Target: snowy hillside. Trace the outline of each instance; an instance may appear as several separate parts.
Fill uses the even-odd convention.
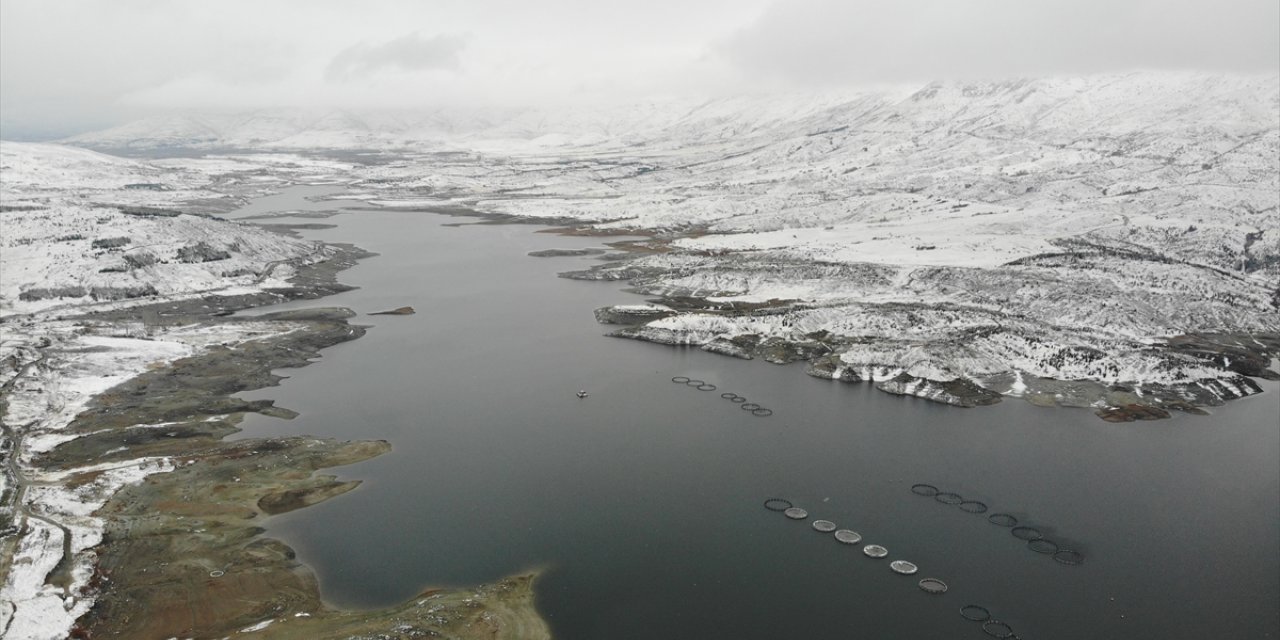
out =
[[[884,389],[943,399],[938,388],[896,379],[901,375],[940,383],[963,380],[998,394],[1048,394],[1047,402],[1111,405],[1149,392],[1148,402],[1212,404],[1256,389],[1241,373],[1264,370],[1280,320],[1280,77],[1188,73],[1136,73],[982,83],[939,83],[871,92],[739,97],[597,109],[522,109],[383,114],[275,112],[185,118],[81,136],[76,144],[111,146],[383,147],[397,149],[395,162],[352,168],[359,181],[350,195],[386,206],[463,205],[485,213],[530,217],[602,231],[644,230],[658,237],[634,259],[568,275],[581,278],[630,280],[642,291],[675,301],[678,314],[621,331],[620,335],[777,360],[810,359],[816,375],[880,380]],[[1174,353],[1161,345],[1174,335],[1227,333],[1217,355]],[[1065,397],[1051,380],[1084,384]]]
[[[224,210],[282,180],[320,175],[346,165],[281,156],[253,159],[226,157],[158,164],[143,163],[65,146],[3,142],[0,146],[0,416],[0,445],[10,461],[0,473],[0,520],[8,526],[1,537],[7,562],[0,579],[0,624],[6,638],[58,638],[76,635],[72,625],[94,605],[93,572],[106,521],[96,512],[121,487],[176,468],[174,459],[152,457],[104,462],[68,469],[46,469],[32,462],[35,456],[75,437],[66,428],[97,395],[153,367],[212,348],[297,327],[259,322],[213,327],[160,319],[159,311],[116,322],[103,315],[88,321],[84,314],[158,302],[192,300],[186,308],[209,311],[204,295],[254,294],[295,285],[284,280],[299,265],[324,258],[332,248],[201,214],[207,210]]]
[[[884,389],[966,404],[985,394],[971,388],[966,399],[896,379],[900,376],[942,383],[965,380],[994,393],[1024,395],[1043,402],[1106,405],[1138,402],[1212,404],[1256,390],[1240,372],[1259,372],[1258,360],[1196,357],[1158,347],[1171,336],[1212,331],[1259,337],[1280,332],[1280,78],[1181,74],[1130,75],[975,84],[934,84],[908,92],[817,99],[800,106],[793,97],[723,100],[702,105],[659,127],[630,132],[630,143],[537,150],[519,147],[457,160],[426,156],[419,163],[366,169],[368,195],[386,204],[435,196],[492,213],[589,222],[597,230],[646,229],[661,233],[660,252],[570,276],[630,280],[642,291],[670,299],[704,301],[619,335],[780,361],[811,359],[815,375],[878,381]],[[1270,348],[1249,338],[1227,338],[1263,352]],[[1052,380],[1078,382],[1066,394]]]
[[[183,297],[232,288],[252,290],[284,284],[272,279],[274,264],[321,255],[323,249],[316,244],[209,217],[185,213],[191,201],[213,202],[226,196],[207,189],[212,177],[200,172],[161,167],[64,146],[5,142],[0,147],[0,222],[4,231],[0,246],[0,312],[7,315],[65,306],[151,300],[157,296]]]

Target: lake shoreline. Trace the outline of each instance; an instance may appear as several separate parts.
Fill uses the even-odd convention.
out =
[[[871,358],[841,358],[866,346],[867,338],[817,331],[792,339],[746,332],[727,337],[700,328],[674,329],[648,327],[649,322],[688,315],[716,322],[749,324],[752,318],[777,315],[815,305],[801,300],[773,299],[761,302],[727,302],[712,294],[691,295],[651,285],[671,275],[669,270],[640,266],[636,258],[673,251],[677,240],[705,236],[705,229],[689,229],[676,233],[643,228],[599,228],[593,222],[567,217],[542,218],[480,211],[462,203],[427,207],[352,207],[352,212],[420,212],[481,220],[473,223],[446,223],[450,226],[513,224],[543,226],[536,232],[571,237],[641,236],[637,239],[602,243],[611,250],[544,250],[533,257],[545,258],[592,257],[602,262],[588,268],[560,272],[560,278],[630,283],[628,291],[654,296],[648,301],[664,309],[664,313],[639,316],[630,313],[625,304],[595,310],[600,323],[621,326],[607,335],[673,346],[688,346],[740,359],[761,359],[774,364],[805,362],[807,375],[849,383],[869,382],[880,392],[919,398],[960,408],[988,406],[1016,397],[1038,407],[1089,408],[1102,421],[1117,423],[1168,419],[1175,412],[1207,416],[1205,409],[1264,392],[1254,379],[1277,380],[1280,374],[1268,368],[1272,358],[1280,353],[1280,333],[1198,332],[1153,340],[1150,349],[1163,351],[1169,367],[1187,366],[1180,358],[1194,357],[1232,373],[1227,377],[1188,379],[1177,383],[1108,381],[1088,378],[1058,379],[1020,370],[990,372],[961,370],[920,372],[908,364],[879,362],[873,345]],[[884,305],[884,313],[934,312],[935,306],[894,304]],[[1116,354],[1082,352],[1064,356],[1089,361]],[[994,328],[977,328],[972,337],[994,332]]]
[[[822,438],[833,445],[862,437],[891,446],[840,448],[840,466],[866,467],[865,456],[886,456],[912,468],[868,471],[853,484],[883,483],[904,476],[940,482],[961,474],[954,466],[995,463],[1003,475],[1020,467],[1015,450],[1062,447],[1059,460],[1076,458],[1075,439],[1118,440],[1188,435],[1199,419],[1180,417],[1157,429],[1111,429],[1084,412],[1048,412],[1016,402],[982,412],[958,412],[939,405],[796,376],[802,365],[785,370],[749,362],[705,358],[698,349],[656,349],[629,341],[580,341],[598,324],[586,312],[619,295],[613,283],[540,283],[554,276],[560,263],[521,259],[558,242],[494,225],[453,231],[442,216],[400,211],[351,218],[312,237],[366,241],[389,258],[352,275],[362,287],[340,301],[365,312],[413,302],[419,313],[415,318],[378,320],[377,339],[342,355],[365,370],[380,372],[359,392],[371,402],[391,408],[386,426],[359,426],[358,415],[324,393],[343,378],[337,367],[306,371],[283,396],[290,406],[307,407],[325,437],[402,437],[406,447],[357,471],[377,479],[366,501],[345,500],[282,522],[279,533],[321,569],[321,582],[334,601],[357,607],[382,606],[414,591],[421,576],[441,575],[454,585],[488,580],[529,562],[550,561],[538,598],[564,637],[602,637],[604,630],[629,628],[606,613],[621,602],[585,595],[589,589],[611,593],[618,577],[609,558],[647,558],[649,545],[662,550],[663,533],[685,527],[722,498],[741,499],[736,483],[769,484],[748,492],[806,500],[853,498],[865,491],[823,493],[824,477],[795,482],[751,450],[765,438],[782,452]],[[716,500],[676,501],[648,510],[641,501],[607,499],[612,493],[644,478],[693,441],[730,454],[692,462],[698,468],[722,457],[740,462],[688,474],[707,483]],[[986,590],[989,585],[930,552],[925,542],[893,532],[884,521],[859,525],[913,560],[943,572],[937,575]],[[715,393],[692,393],[667,381],[673,373],[709,380],[779,411],[774,419],[747,418]],[[971,478],[958,484],[965,496],[1031,505],[1047,520],[1070,524],[1072,516],[1049,510],[1036,490],[1014,498],[1019,486],[994,486]],[[1089,539],[1090,568],[1054,578],[1078,579],[1111,561],[1115,533],[1092,532],[1083,520],[1068,531]],[[410,559],[416,541],[404,531],[419,531],[459,556],[452,559]],[[377,564],[336,558],[348,538],[378,541]],[[587,383],[591,400],[573,400],[571,391],[581,387],[572,372],[615,367],[622,360],[634,371],[613,380],[600,369]],[[582,504],[571,471],[597,472],[602,495]],[[534,318],[543,318],[547,347],[526,348],[514,336]],[[635,443],[646,441],[643,466],[606,454],[618,445]],[[807,402],[802,412],[794,402],[826,395],[852,413],[835,415]],[[547,494],[528,507],[518,488],[545,479]],[[668,394],[674,414],[649,420],[646,405]],[[892,498],[861,503],[853,514],[890,513]],[[912,465],[918,446],[948,453],[926,465]],[[254,417],[249,433],[264,434],[287,425]],[[394,505],[406,492],[416,496],[417,513],[400,513]],[[987,598],[1030,613],[1029,604],[1005,593]],[[628,611],[644,611],[646,599],[618,593]],[[720,606],[752,606],[749,594],[733,593]],[[438,299],[463,276],[477,285]],[[744,517],[733,521],[749,539],[761,535]],[[757,562],[715,567],[729,574],[759,566]],[[529,380],[543,371],[562,371],[565,380]],[[329,520],[344,523],[341,534],[316,531]],[[741,508],[757,516],[759,501],[748,496]],[[577,549],[578,539],[594,540],[601,550]],[[582,237],[563,246],[590,247],[595,238]],[[1017,551],[1005,570],[1023,571]],[[893,606],[914,611],[915,602],[905,598]],[[677,555],[672,562],[696,566],[699,562]],[[858,524],[864,516],[843,515],[838,520]],[[814,464],[832,474],[834,459]],[[464,304],[463,299],[484,297],[489,304]],[[735,427],[721,431],[721,411]],[[310,433],[311,425],[298,425],[291,433]],[[585,351],[609,353],[596,362]],[[578,513],[585,503],[601,513]],[[1042,413],[1045,424],[1027,429]],[[559,540],[550,551],[544,535]],[[493,321],[495,313],[515,321]]]
[[[94,396],[49,445],[24,448],[24,434],[13,436],[16,470],[5,494],[20,515],[58,550],[44,583],[59,589],[75,619],[71,637],[217,637],[233,634],[293,638],[382,633],[407,629],[459,638],[541,638],[550,636],[533,603],[534,570],[473,588],[425,589],[421,594],[398,606],[370,611],[348,611],[324,603],[314,575],[287,545],[263,534],[266,517],[314,505],[359,487],[360,480],[341,481],[318,470],[347,465],[384,454],[392,447],[385,441],[345,441],[293,437],[230,439],[247,411],[287,419],[297,414],[268,400],[244,401],[234,394],[280,384],[274,369],[307,366],[328,347],[364,336],[365,328],[348,322],[355,314],[348,309],[320,308],[235,318],[234,313],[290,301],[320,299],[352,288],[339,282],[336,274],[375,254],[347,244],[325,243],[326,257],[316,262],[289,261],[289,287],[243,293],[218,292],[77,315],[73,306],[57,322],[87,327],[96,334],[126,334],[139,325],[158,341],[180,333],[190,346],[188,356],[151,367]],[[77,502],[102,505],[88,518],[31,510],[28,487],[44,488],[52,477]],[[12,632],[24,633],[51,623],[29,620],[17,602],[9,615]],[[296,229],[284,224],[269,231],[297,237]],[[13,541],[28,542],[38,532],[24,530]],[[65,348],[55,341],[40,350]],[[205,336],[225,336],[220,344]],[[42,356],[27,366],[43,366]]]
[[[353,489],[359,482],[341,483],[331,476],[308,475],[283,480],[270,473],[236,489],[236,495],[228,499],[187,505],[192,510],[178,519],[196,518],[205,532],[211,522],[225,530],[215,538],[223,542],[200,547],[216,557],[199,565],[209,577],[191,581],[191,571],[165,578],[167,570],[138,582],[125,578],[140,571],[151,573],[158,556],[163,566],[189,568],[194,548],[165,544],[161,555],[155,547],[135,547],[128,541],[137,530],[132,522],[161,502],[173,503],[184,483],[205,483],[237,466],[229,463],[259,456],[262,450],[279,446],[280,459],[298,456],[305,449],[312,457],[312,470],[354,463],[385,452],[377,445],[304,439],[227,440],[246,410],[286,418],[290,413],[269,403],[218,405],[218,414],[229,418],[182,426],[181,441],[208,443],[199,455],[167,449],[172,441],[129,442],[131,452],[164,454],[190,465],[150,476],[143,484],[132,485],[108,501],[102,512],[113,514],[108,536],[100,553],[105,568],[90,579],[96,583],[151,591],[151,606],[135,598],[127,607],[103,591],[83,627],[97,634],[112,635],[126,631],[142,635],[171,633],[161,628],[117,626],[141,623],[172,624],[172,633],[224,634],[263,623],[263,609],[204,616],[206,624],[217,618],[217,625],[196,628],[181,616],[155,615],[176,603],[165,601],[166,589],[156,587],[172,580],[201,593],[215,593],[235,578],[239,589],[262,594],[264,603],[282,589],[290,595],[283,609],[270,611],[271,634],[297,633],[283,637],[312,637],[325,621],[343,621],[344,629],[371,631],[395,618],[398,624],[418,614],[425,626],[443,617],[452,621],[474,621],[467,612],[476,608],[471,590],[429,591],[403,605],[378,612],[342,612],[325,606],[309,570],[294,561],[292,550],[236,520],[252,521],[276,508],[264,505],[301,503],[305,507]],[[135,322],[151,310],[168,317],[171,323],[233,324],[225,314],[287,300],[318,298],[347,290],[336,281],[336,273],[371,255],[349,246],[339,248],[339,259],[300,269],[293,279],[295,290],[221,299],[215,295],[188,301],[93,314],[84,318],[112,322]],[[273,366],[303,366],[324,347],[360,337],[363,330],[346,323],[350,312],[318,310],[314,313],[284,312],[279,317],[253,316],[258,321],[310,324],[311,328],[259,340],[262,349],[293,353]],[[534,573],[501,580],[476,592],[493,595],[493,607],[515,614],[507,624],[528,634],[508,637],[537,637],[539,627],[549,635],[533,604]],[[144,523],[141,528],[152,542],[193,535],[195,528],[184,522]],[[713,302],[705,298],[659,298],[676,308],[705,310]],[[155,415],[123,413],[114,418],[120,428],[154,423]],[[149,395],[144,375],[133,378],[111,392]],[[769,345],[780,354],[778,364],[796,361],[786,354],[807,355],[800,345]],[[629,241],[609,244],[617,251],[644,253],[654,246]],[[266,574],[247,581],[222,567],[238,564],[251,568],[248,574]],[[488,219],[481,224],[531,224],[550,227],[543,220]],[[106,440],[79,459],[93,459],[121,443]],[[550,228],[540,231],[575,236],[598,235],[580,228]],[[229,558],[251,556],[250,562],[226,562]],[[200,602],[218,602],[219,597],[196,596]],[[296,361],[296,350],[312,354]],[[213,362],[224,355],[202,354]],[[252,476],[246,469],[235,482]],[[82,425],[87,433],[95,423],[88,421]],[[267,633],[264,626],[247,634]],[[754,354],[772,362],[765,352]],[[243,363],[231,368],[243,373]],[[288,232],[286,225],[273,231]]]

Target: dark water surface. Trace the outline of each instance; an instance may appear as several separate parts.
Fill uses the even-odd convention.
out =
[[[699,638],[986,638],[980,626],[958,616],[962,604],[980,603],[1026,638],[1275,638],[1280,624],[1280,395],[1275,388],[1202,416],[1126,425],[1106,424],[1085,410],[1043,409],[1012,399],[992,408],[964,410],[804,376],[801,365],[780,366],[601,336],[591,312],[596,306],[641,301],[613,284],[558,280],[555,272],[588,266],[590,259],[526,257],[532,249],[599,246],[600,239],[557,237],[524,225],[444,227],[461,219],[423,213],[361,212],[329,218],[340,228],[306,234],[316,239],[349,242],[380,253],[340,276],[361,289],[319,301],[365,313],[412,304],[419,313],[409,317],[361,316],[368,336],[328,350],[316,365],[286,372],[284,386],[253,393],[303,414],[292,422],[253,416],[245,422],[247,436],[293,434],[391,441],[393,452],[334,472],[365,481],[357,492],[267,521],[270,535],[284,539],[319,574],[324,597],[338,606],[364,608],[398,603],[428,586],[470,585],[541,567],[537,604],[560,640]],[[1014,515],[1087,558],[1082,566],[1062,566],[984,519],[909,492],[916,482],[931,483]],[[761,506],[771,496],[784,497],[891,550],[889,558],[877,561]],[[772,418],[754,418],[718,396],[734,391],[775,410]],[[720,390],[704,393],[669,381],[676,374],[712,381]],[[915,586],[925,576],[948,582],[950,592],[931,597]],[[909,559],[922,569],[912,578],[889,572],[888,560]]]

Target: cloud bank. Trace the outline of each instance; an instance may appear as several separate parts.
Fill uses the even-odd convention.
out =
[[[459,53],[465,46],[465,38],[455,35],[439,34],[427,38],[418,33],[412,33],[382,44],[371,44],[362,42],[344,50],[332,59],[325,72],[326,79],[332,81],[349,81],[356,77],[371,75],[383,69],[393,69],[412,72],[428,70],[457,70],[459,66]]]
[[[1280,3],[1273,0],[1217,0],[1210,2],[1183,0],[864,0],[797,0],[772,4],[757,21],[720,42],[717,50],[744,72],[765,82],[787,85],[833,85],[1055,74],[1082,74],[1143,69],[1179,69],[1252,72],[1280,69]]]
[[[1106,72],[1141,68],[1215,70],[1275,73],[1280,69],[1280,3],[1272,0],[781,0],[649,0],[643,3],[605,0],[431,0],[368,0],[358,3],[336,0],[112,0],[4,0],[0,5],[0,137],[27,137],[95,128],[154,112],[177,109],[244,109],[285,106],[357,108],[477,105],[586,104],[662,97],[919,82],[936,79]]]

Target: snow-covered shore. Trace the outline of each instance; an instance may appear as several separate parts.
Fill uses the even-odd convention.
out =
[[[658,299],[703,299],[621,335],[723,351],[731,342],[809,344],[821,333],[824,357],[835,356],[846,379],[880,380],[904,374],[939,383],[962,379],[1003,394],[1043,396],[1056,380],[1094,384],[1093,404],[1103,407],[1107,388],[1162,389],[1169,403],[1213,404],[1256,391],[1239,358],[1261,358],[1277,349],[1280,319],[1280,79],[1274,75],[1245,76],[1181,73],[1130,74],[985,83],[938,83],[906,90],[837,96],[722,99],[671,111],[637,109],[601,114],[588,126],[579,113],[545,117],[521,144],[479,143],[479,138],[506,136],[528,120],[517,117],[450,140],[471,153],[409,155],[403,162],[361,168],[352,195],[390,206],[463,205],[484,213],[544,220],[600,234],[637,229],[658,237],[634,258],[568,276],[625,281]],[[1217,355],[1166,348],[1176,335],[1229,334]],[[561,135],[562,131],[612,131],[605,139]],[[894,385],[895,389],[928,397],[927,385]]]
[[[658,238],[630,259],[568,276],[630,281],[638,290],[666,300],[700,298],[623,335],[747,355],[731,341],[802,344],[821,332],[824,357],[867,380],[906,374],[939,383],[962,379],[1004,394],[1036,393],[1037,380],[1073,381],[1129,389],[1165,386],[1170,398],[1210,404],[1255,391],[1239,358],[1264,358],[1280,335],[1280,82],[1274,74],[1137,73],[899,87],[861,93],[735,97],[699,102],[672,101],[603,109],[508,109],[482,113],[322,114],[295,111],[238,116],[189,114],[78,137],[75,143],[126,148],[243,146],[251,136],[266,148],[375,149],[385,161],[352,165],[350,197],[388,208],[459,207],[490,215],[540,220],[602,234],[639,230]],[[1230,334],[1217,356],[1166,349],[1176,335]],[[628,317],[622,308],[600,316]]]
[[[382,207],[442,207],[572,225],[577,232],[605,235],[637,230],[651,236],[624,258],[565,276],[626,281],[662,305],[621,305],[596,312],[601,321],[626,324],[616,335],[777,362],[807,361],[809,374],[965,406],[988,404],[1005,396],[1110,411],[1129,406],[1193,410],[1259,391],[1249,376],[1264,375],[1280,341],[1280,80],[1273,76],[1142,74],[973,84],[939,84],[865,94],[738,98],[590,112],[515,111],[458,125],[440,113],[413,119],[274,118],[273,130],[243,119],[173,118],[80,137],[77,143],[127,148],[260,146],[273,154],[138,161],[56,145],[0,144],[0,384],[4,384],[5,507],[14,527],[5,534],[0,626],[12,638],[62,637],[92,602],[93,549],[103,525],[92,513],[122,486],[176,468],[168,457],[56,470],[35,468],[32,457],[70,438],[62,429],[98,394],[143,371],[213,347],[268,335],[282,327],[242,323],[216,330],[152,321],[93,323],[76,318],[87,311],[284,289],[292,268],[330,257],[328,247],[206,216],[292,180],[347,184],[349,197]],[[368,163],[279,153],[308,147],[379,156]]]
[[[175,468],[173,459],[152,457],[50,470],[35,464],[34,457],[76,437],[64,430],[94,397],[145,371],[210,348],[288,331],[285,323],[240,323],[215,327],[175,326],[156,316],[152,322],[108,322],[73,319],[83,313],[160,302],[176,303],[208,295],[245,295],[293,286],[281,279],[291,267],[326,258],[324,246],[198,214],[228,196],[207,188],[214,180],[231,180],[247,166],[231,160],[207,173],[126,160],[65,146],[0,143],[2,246],[0,250],[0,382],[3,386],[3,445],[6,466],[0,479],[5,527],[0,568],[0,636],[16,639],[62,639],[93,603],[94,550],[102,537],[103,521],[94,513],[121,488]]]

